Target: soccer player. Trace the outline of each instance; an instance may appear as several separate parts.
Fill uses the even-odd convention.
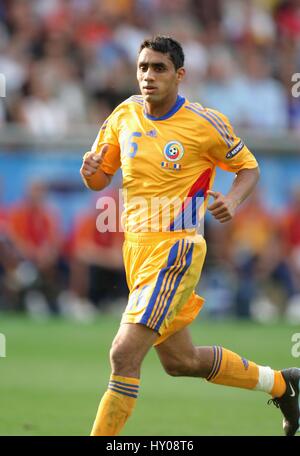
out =
[[[180,44],[170,37],[158,36],[141,44],[137,64],[137,77],[141,94],[132,96],[119,105],[102,125],[91,151],[85,154],[81,170],[83,181],[88,188],[99,191],[108,185],[117,169],[121,166],[123,174],[125,241],[123,251],[127,280],[130,292],[127,306],[122,317],[121,324],[110,351],[111,375],[107,390],[101,400],[91,434],[110,436],[119,434],[133,410],[139,393],[141,365],[149,349],[154,345],[165,371],[172,376],[201,377],[212,383],[263,391],[271,395],[271,400],[283,413],[283,427],[286,435],[294,435],[299,428],[299,391],[300,369],[294,368],[278,371],[257,364],[221,346],[194,346],[187,327],[196,317],[203,304],[203,299],[193,292],[198,283],[206,252],[205,240],[196,230],[198,210],[197,200],[203,196],[205,209],[209,195],[215,199],[208,209],[221,224],[231,220],[237,208],[254,188],[259,176],[258,163],[241,139],[236,136],[228,120],[223,114],[189,101],[178,94],[179,85],[185,75],[183,50]],[[227,196],[212,190],[216,165],[237,175]],[[175,200],[183,202],[173,206],[172,218],[164,217],[169,205],[164,202]],[[160,205],[153,204],[153,198],[159,198]]]

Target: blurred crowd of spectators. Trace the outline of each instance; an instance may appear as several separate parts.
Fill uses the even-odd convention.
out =
[[[210,304],[211,313],[222,317],[228,313],[243,318],[254,318],[263,322],[285,317],[289,322],[300,323],[300,186],[294,188],[290,196],[289,202],[280,213],[270,210],[265,202],[262,190],[258,188],[239,209],[232,221],[226,224],[212,223],[206,231],[205,236],[209,245],[206,270],[204,280],[201,287],[207,290],[206,297]]]
[[[234,126],[254,129],[256,135],[266,132],[275,135],[288,129],[300,132],[300,99],[292,96],[292,75],[300,71],[300,0],[0,0],[0,72],[6,78],[6,98],[0,98],[0,132],[6,125],[17,124],[42,138],[63,136],[86,124],[100,124],[117,104],[138,90],[135,77],[137,52],[142,39],[158,33],[170,35],[182,42],[186,57],[187,76],[180,92],[190,99],[219,110],[228,115]],[[115,233],[100,234],[95,227],[95,208],[74,220],[72,232],[64,233],[60,224],[60,214],[47,204],[47,187],[37,182],[32,184],[23,200],[9,208],[0,207],[0,309],[26,310],[34,315],[55,314],[71,315],[85,320],[94,315],[97,308],[104,310],[112,304],[126,304],[127,291],[121,255],[122,235]],[[272,215],[257,192],[243,207],[234,220],[225,226],[216,224],[208,218],[205,233],[208,244],[208,256],[198,294],[206,296],[208,311],[221,316],[228,313],[244,317],[254,316],[262,320],[283,315],[292,320],[300,319],[300,189],[296,190],[283,214]]]
[[[275,133],[286,128],[300,130],[300,99],[292,96],[292,74],[299,72],[300,64],[300,0],[88,0],[0,0],[0,72],[6,76],[6,98],[0,104],[0,125],[13,122],[21,124],[37,135],[63,135],[79,124],[88,123],[99,124],[117,103],[138,90],[135,80],[136,57],[140,42],[145,38],[157,33],[172,35],[182,43],[185,51],[188,74],[181,92],[191,99],[224,112],[236,126]]]
[[[42,316],[51,314],[71,316],[84,320],[93,317],[97,308],[103,311],[125,303],[128,293],[123,265],[122,252],[123,232],[109,232],[101,233],[97,230],[96,219],[99,212],[91,205],[90,209],[78,215],[73,222],[71,230],[66,234],[62,228],[61,217],[58,210],[47,202],[47,186],[40,182],[33,182],[29,187],[23,199],[9,207],[0,207],[0,310],[27,311],[33,315]],[[116,189],[110,189],[105,193],[117,201],[118,193]]]
[[[123,232],[101,232],[97,230],[96,220],[100,212],[96,207],[95,201],[91,201],[90,209],[76,217],[73,221],[71,232],[66,233],[61,229],[60,214],[47,202],[47,187],[39,182],[33,182],[23,199],[9,208],[0,207],[0,310],[26,311],[35,316],[64,315],[87,321],[99,311],[111,311],[113,307],[119,312],[125,308],[128,293],[122,259]],[[230,223],[222,225],[208,217],[204,232],[208,245],[208,254],[198,292],[206,298],[207,304],[204,311],[217,317],[232,315],[244,318],[256,318],[262,321],[283,317],[296,322],[300,322],[300,187],[295,190],[282,214],[269,213],[259,190],[250,197]],[[118,214],[118,190],[113,187],[108,189],[106,195],[115,199]]]

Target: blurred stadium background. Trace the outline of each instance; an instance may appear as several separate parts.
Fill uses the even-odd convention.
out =
[[[241,208],[236,218],[225,226],[218,226],[208,215],[204,232],[208,243],[208,255],[198,292],[206,298],[199,331],[196,323],[194,334],[201,334],[202,343],[221,343],[263,363],[269,363],[278,368],[297,363],[290,355],[290,337],[300,326],[300,100],[292,95],[292,75],[300,71],[300,0],[0,0],[0,72],[6,79],[6,96],[0,99],[0,332],[7,336],[7,359],[0,359],[5,403],[12,417],[0,413],[0,434],[87,433],[98,398],[94,394],[99,385],[97,365],[101,364],[101,384],[104,389],[109,374],[107,355],[110,342],[117,327],[115,313],[119,316],[126,303],[126,288],[121,255],[122,235],[97,233],[95,224],[97,196],[84,188],[79,175],[82,156],[91,146],[102,122],[117,104],[138,90],[135,81],[135,60],[140,41],[156,33],[171,34],[183,44],[188,74],[180,92],[190,99],[224,112],[259,160],[262,173],[259,189]],[[148,396],[125,433],[158,434],[185,434],[182,418],[174,422],[176,385],[161,372],[151,356],[147,365]],[[206,422],[197,421],[193,397],[183,395],[187,423],[192,409],[195,425],[190,434],[261,433],[264,429],[254,408],[253,396],[242,393],[252,411],[246,425],[253,419],[255,426],[251,429],[241,424],[242,418],[230,421],[225,412],[209,406],[210,419]],[[150,388],[151,376],[157,379],[173,408],[158,430],[152,426],[151,402],[161,403]],[[52,406],[64,401],[63,390],[56,374],[67,367],[66,378],[73,379],[73,396],[67,396],[64,412]],[[215,190],[227,191],[234,176],[220,171],[215,182]],[[36,428],[30,423],[36,421],[40,410],[37,403],[52,411],[42,416],[53,425]],[[72,377],[78,374],[78,357],[94,380],[80,383]],[[33,413],[29,419],[15,420],[14,411],[23,408]],[[115,197],[122,179],[118,173],[107,193]],[[76,399],[79,395],[82,412],[71,425],[70,411],[78,409]],[[53,403],[55,386],[60,391]],[[230,400],[232,393],[221,391]],[[48,384],[42,370],[49,373]],[[266,432],[276,432],[271,424]],[[102,343],[106,350],[95,349]],[[78,322],[90,323],[78,328]],[[218,427],[212,416],[218,416]],[[133,427],[143,421],[142,428]],[[86,339],[77,344],[85,333]]]

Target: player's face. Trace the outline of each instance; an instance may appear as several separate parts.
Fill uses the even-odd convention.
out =
[[[147,48],[144,48],[139,55],[137,65],[137,77],[141,93],[146,101],[149,103],[159,103],[176,96],[178,91],[178,86],[183,77],[185,72],[184,68],[176,69],[168,54],[164,54]]]

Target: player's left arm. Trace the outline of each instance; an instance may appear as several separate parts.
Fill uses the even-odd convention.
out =
[[[222,193],[209,190],[208,189],[207,194],[214,197],[214,202],[207,208],[216,219],[222,223],[229,221],[233,218],[237,208],[250,194],[256,185],[260,174],[259,167],[250,169],[242,169],[238,172],[231,188],[227,195],[223,195]]]
[[[260,173],[258,164],[254,156],[243,142],[235,133],[227,117],[216,111],[208,110],[212,113],[215,125],[219,128],[213,128],[212,134],[214,137],[214,143],[211,153],[211,157],[215,164],[224,170],[237,173],[232,186],[227,195],[223,195],[222,193],[208,190],[206,194],[211,196],[215,199],[212,204],[208,206],[208,209],[215,218],[222,223],[229,221],[233,218],[237,208],[251,193],[255,187],[258,181]]]

